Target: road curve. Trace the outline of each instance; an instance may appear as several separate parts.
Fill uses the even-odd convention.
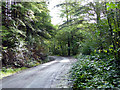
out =
[[[72,58],[68,57],[57,57],[56,55],[56,59],[53,61],[43,64],[39,65],[40,66],[35,67],[25,70],[24,70],[21,72],[8,77],[2,79],[2,83],[0,83],[0,87],[2,84],[2,88],[62,88],[67,87],[67,81],[69,81],[65,78],[67,78],[67,74],[71,66],[71,64],[75,62],[76,60]]]

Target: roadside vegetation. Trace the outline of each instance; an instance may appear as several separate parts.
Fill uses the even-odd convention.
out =
[[[76,58],[79,60],[74,64],[70,72],[71,74],[70,76],[73,81],[72,84],[72,88],[76,89],[77,88],[82,88],[80,89],[85,88],[114,88],[119,89],[120,87],[120,77],[118,73],[120,73],[116,67],[115,63],[113,63],[114,61],[114,59],[110,59],[108,55],[107,57],[106,54],[104,57],[99,54],[93,56],[91,55],[80,55]]]
[[[119,89],[120,87],[120,2],[95,2],[93,3],[91,2],[85,5],[82,5],[78,2],[67,1],[64,3],[58,6],[62,6],[64,10],[62,10],[64,14],[62,14],[66,16],[66,22],[60,26],[63,30],[61,32],[65,31],[66,34],[68,31],[69,36],[66,35],[68,42],[68,55],[74,55],[74,50],[76,55],[78,56],[76,56],[78,60],[73,66],[70,71],[71,75],[70,76],[73,82],[71,87],[75,89],[80,88],[115,88]],[[77,46],[74,47],[74,45],[78,45],[78,48],[76,49]],[[61,37],[63,37],[64,34],[61,34]],[[63,47],[64,44],[59,44]],[[96,22],[92,23],[92,20],[94,21]],[[57,31],[60,32],[60,31],[61,30]]]
[[[65,2],[56,6],[56,7],[60,7],[62,8],[60,17],[64,18],[64,23],[60,25],[59,25],[57,33],[54,39],[56,41],[53,44],[55,52],[54,54],[56,53],[60,53],[60,55],[66,55],[70,56],[75,54],[78,60],[73,66],[70,71],[71,75],[70,76],[73,82],[71,87],[75,89],[81,88],[120,88],[120,2],[98,2],[100,1],[92,2],[83,5],[81,0],[77,0],[73,1],[69,0],[65,0]]]
[[[13,68],[15,69],[11,68],[6,68],[4,66],[0,72],[1,73],[0,78],[1,79],[4,77],[6,77],[14,74],[20,71],[27,69],[26,67],[18,68]]]

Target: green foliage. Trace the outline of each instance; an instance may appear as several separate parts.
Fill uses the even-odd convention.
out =
[[[76,58],[78,58],[78,60],[73,66],[70,72],[71,72],[71,78],[73,81],[73,87],[74,89],[81,88],[81,89],[84,88],[113,88],[117,87],[115,88],[120,88],[119,84],[120,82],[120,78],[118,74],[117,76],[117,72],[118,72],[116,68],[115,63],[113,63],[114,59],[114,58],[109,59],[109,57],[107,56],[101,60],[101,57],[97,54],[94,56],[89,56],[91,55],[84,56],[86,55],[80,55]]]
[[[53,52],[53,54],[62,55],[63,56],[67,56],[68,54],[68,48],[70,48],[71,52],[70,51],[71,55],[75,55],[78,54],[79,50],[78,48],[79,46],[79,41],[81,40],[82,42],[83,38],[83,34],[81,32],[77,31],[76,27],[65,27],[60,30],[59,29],[55,31],[57,32],[56,33],[53,39],[51,39],[51,45],[50,43],[51,48],[50,46],[51,52]],[[70,47],[68,47],[68,39],[70,43]]]
[[[80,42],[80,49],[79,47],[80,53],[84,54],[78,56],[78,60],[73,66],[71,70],[71,77],[73,81],[73,87],[74,89],[81,88],[120,88],[119,82],[120,84],[120,76],[119,78],[120,71],[119,73],[120,67],[119,59],[120,53],[118,49],[120,46],[119,44],[118,44],[120,40],[119,35],[120,37],[120,33],[118,28],[120,27],[120,17],[119,19],[120,13],[118,13],[119,9],[120,2],[116,2],[106,3],[108,2],[102,3],[97,2],[93,3],[86,4],[88,5],[90,9],[85,13],[90,15],[88,16],[91,16],[91,13],[89,13],[89,10],[92,10],[96,13],[94,13],[96,16],[96,23],[87,23],[83,24],[89,26],[83,31],[82,32],[84,38],[82,42]],[[102,18],[101,17],[101,16],[105,18],[104,19]],[[88,56],[83,56],[86,55]]]
[[[114,2],[110,2],[106,4],[107,6],[107,10],[114,9],[118,8],[118,4],[117,6]]]
[[[0,75],[0,79],[7,76],[11,75],[22,70],[28,69],[26,67],[18,68],[9,68],[3,67],[1,71],[0,70],[1,77]]]
[[[10,8],[6,6],[9,6],[9,4],[5,2],[2,2],[2,30],[1,29],[0,31],[2,31],[2,44],[3,49],[2,51],[3,55],[2,60],[3,66],[11,65],[12,66],[17,67],[21,67],[25,66],[26,67],[30,67],[38,64],[35,63],[40,62],[42,61],[40,60],[44,60],[47,55],[48,51],[48,47],[46,43],[46,41],[52,37],[53,33],[54,27],[51,23],[51,18],[49,14],[49,11],[45,2],[19,2],[11,3]]]
[[[57,5],[56,6],[56,7],[60,7],[62,8],[61,11],[61,15],[59,15],[63,18],[65,18],[65,19],[61,25],[59,25],[58,30],[56,30],[55,36],[53,40],[52,39],[53,43],[51,45],[52,47],[50,48],[54,55],[55,54],[65,56],[75,55],[79,53],[79,48],[78,50],[79,46],[81,40],[82,42],[83,38],[84,38],[82,32],[81,34],[79,27],[80,29],[79,24],[82,24],[83,20],[84,22],[83,17],[78,17],[74,16],[74,15],[76,11],[75,6],[79,6],[78,5],[76,2],[72,1],[65,1],[64,3]]]
[[[3,2],[2,5],[2,31],[2,45],[2,54],[3,52],[2,62],[4,66],[21,67],[30,67],[38,65],[40,63],[46,62],[46,56],[50,54],[53,55],[61,55],[66,56],[75,55],[81,53],[84,55],[90,55],[88,56],[79,56],[77,63],[76,62],[71,71],[71,77],[73,81],[73,88],[113,88],[115,87],[120,88],[119,84],[120,82],[119,72],[120,68],[120,2],[91,2],[85,5],[81,5],[81,3],[75,0],[71,0],[73,1],[68,0],[61,4],[57,5],[57,7],[61,7],[61,13],[60,17],[64,19],[63,24],[55,26],[51,24],[51,18],[49,14],[49,11],[45,2],[18,2],[11,5],[11,8],[7,7],[7,3]],[[6,68],[2,70],[6,73]],[[10,73],[14,70],[10,69]],[[10,11],[11,13],[7,12]],[[94,23],[91,22],[94,21]]]

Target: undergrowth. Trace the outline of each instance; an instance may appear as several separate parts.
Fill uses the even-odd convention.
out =
[[[70,71],[71,75],[70,76],[72,80],[73,81],[72,86],[73,89],[82,88],[120,88],[120,77],[117,73],[119,72],[116,67],[115,62],[114,64],[113,59],[115,58],[111,59],[106,56],[100,55],[102,56],[98,55],[93,55],[95,56],[87,55],[80,55],[76,58],[78,58],[78,61],[75,63]]]

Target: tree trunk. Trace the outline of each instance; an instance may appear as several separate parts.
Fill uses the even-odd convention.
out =
[[[118,61],[115,50],[116,50],[115,39],[114,40],[113,29],[111,23],[110,17],[111,18],[112,18],[109,14],[108,10],[107,12],[107,7],[105,2],[105,9],[107,16],[108,24],[110,29],[109,30],[110,34],[113,47],[113,52],[115,59],[116,66],[118,64],[117,61]]]
[[[68,35],[68,56],[70,56],[70,39]]]

